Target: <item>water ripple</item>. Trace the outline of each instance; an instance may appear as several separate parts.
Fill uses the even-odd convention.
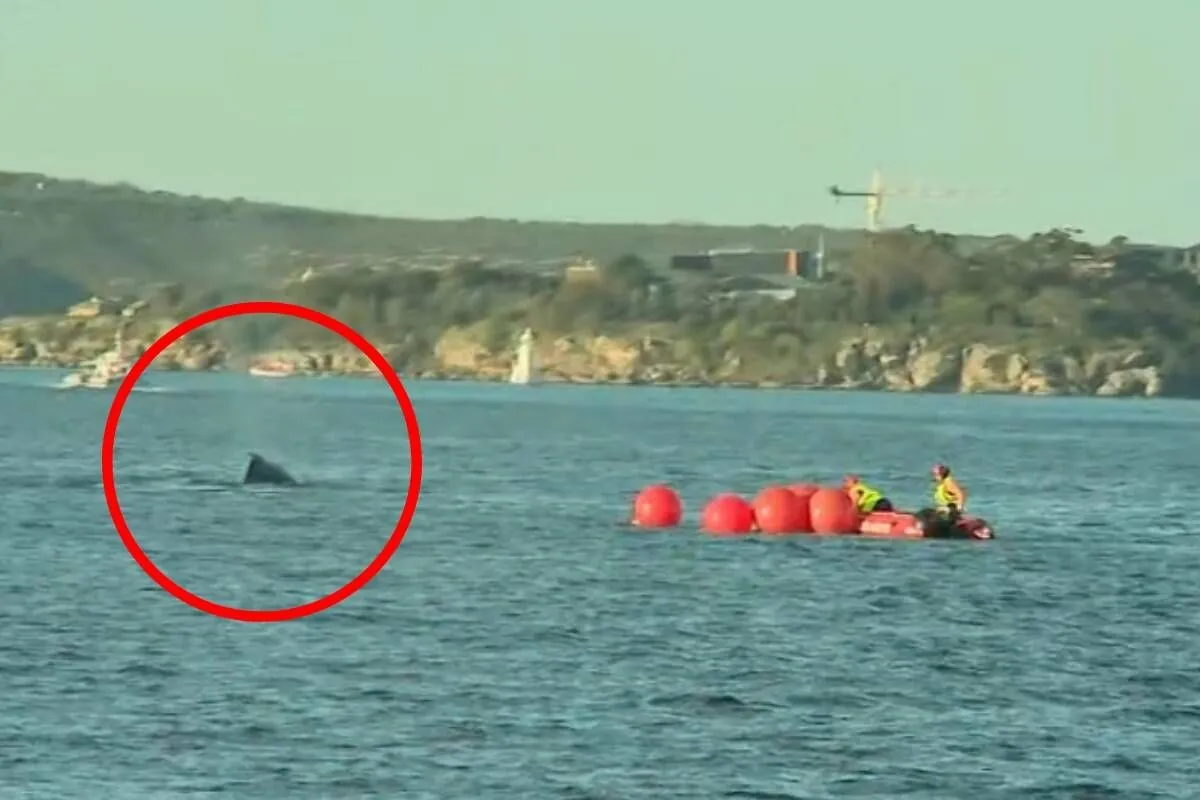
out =
[[[54,395],[7,377],[0,384],[6,580],[0,590],[0,797],[451,798],[1193,798],[1194,734],[1200,727],[1200,646],[1194,611],[1200,601],[1200,548],[1190,515],[1195,408],[1189,404],[814,394],[415,385],[426,453],[425,495],[401,553],[365,591],[328,613],[286,626],[246,626],[207,618],[171,599],[138,570],[107,523],[96,461],[107,399],[91,394]],[[176,581],[214,600],[268,607],[306,601],[347,581],[380,549],[402,506],[409,454],[398,411],[379,385],[330,380],[260,387],[228,378],[159,375],[174,391],[133,395],[119,434],[117,468],[123,508],[142,545]],[[752,491],[767,480],[832,479],[849,470],[873,476],[904,504],[921,500],[930,461],[951,460],[1003,537],[986,545],[829,539],[717,542],[694,534],[634,535],[617,527],[632,487],[671,475],[680,480],[691,512],[713,490]],[[235,485],[247,448],[276,455],[311,484],[300,491],[246,492]]]

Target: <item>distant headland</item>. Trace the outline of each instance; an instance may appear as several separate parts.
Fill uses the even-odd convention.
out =
[[[527,326],[538,332],[538,357],[547,380],[657,384],[792,386],[919,391],[1200,397],[1200,247],[1174,248],[1132,243],[1120,237],[1103,244],[1082,242],[1060,228],[1027,237],[965,237],[911,228],[871,232],[805,226],[601,225],[503,220],[421,221],[358,216],[236,200],[223,201],[18,173],[0,173],[0,363],[69,366],[92,357],[109,345],[117,326],[126,325],[126,340],[144,346],[176,322],[204,308],[239,299],[286,299],[325,311],[366,334],[404,375],[497,379],[507,376],[517,335]],[[374,370],[360,355],[308,323],[265,317],[230,321],[196,333],[159,358],[170,369],[239,369],[254,358],[272,358],[309,372],[365,374]],[[132,302],[140,309],[135,318],[121,315]]]

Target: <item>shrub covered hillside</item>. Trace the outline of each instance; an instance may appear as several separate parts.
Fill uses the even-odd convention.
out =
[[[494,219],[438,220],[397,219],[338,213],[237,199],[225,200],[142,190],[126,184],[104,185],[27,173],[0,173],[0,315],[41,313],[59,309],[94,292],[110,292],[155,282],[182,281],[190,294],[215,289],[250,296],[307,267],[340,264],[352,266],[440,266],[461,258],[480,258],[491,264],[530,264],[560,260],[578,252],[605,262],[629,251],[662,255],[692,252],[735,244],[761,248],[812,247],[822,231],[816,227],[668,225],[610,225]],[[844,246],[862,235],[852,231],[824,231],[831,246]]]
[[[864,335],[894,343],[918,339],[951,348],[980,343],[1016,347],[1029,354],[1064,353],[1083,357],[1098,351],[1124,348],[1149,354],[1180,382],[1200,373],[1200,285],[1195,274],[1132,257],[1120,240],[1096,249],[1058,230],[1026,239],[1000,239],[967,252],[952,235],[908,229],[881,234],[847,252],[840,266],[821,284],[795,280],[796,293],[790,300],[755,292],[727,292],[715,278],[681,280],[651,268],[635,254],[621,257],[599,270],[595,280],[568,280],[465,263],[444,271],[338,271],[288,285],[287,297],[328,311],[384,342],[397,343],[403,359],[416,364],[428,357],[441,334],[452,326],[475,326],[492,348],[508,348],[518,328],[529,324],[544,335],[602,334],[667,338],[688,354],[697,368],[711,371],[735,358],[749,379],[800,381],[850,338]]]
[[[438,370],[438,347],[449,332],[498,355],[507,351],[519,329],[528,324],[546,340],[600,337],[654,344],[651,360],[679,379],[894,387],[896,359],[907,359],[908,388],[953,387],[954,369],[930,366],[936,350],[944,360],[987,361],[992,372],[1027,373],[1017,391],[1053,390],[1059,372],[1080,391],[1097,390],[1098,358],[1116,359],[1122,369],[1154,369],[1153,392],[1200,394],[1200,293],[1192,260],[1117,240],[1094,247],[1058,229],[1024,239],[967,237],[910,229],[880,233],[763,226],[739,228],[696,225],[596,225],[495,220],[428,221],[376,218],[233,200],[223,201],[16,173],[0,173],[0,316],[55,314],[92,293],[143,297],[154,319],[176,318],[230,299],[285,297],[328,311],[369,334],[406,370]],[[667,270],[667,256],[735,245],[763,250],[814,249],[820,236],[828,248],[827,271],[819,281],[777,274],[732,279],[717,273]],[[257,350],[305,344],[313,329],[256,318],[227,328],[234,349]],[[43,358],[37,337],[10,334],[9,358]],[[594,272],[562,270],[578,254],[604,265]],[[931,370],[947,373],[939,378],[915,376]]]

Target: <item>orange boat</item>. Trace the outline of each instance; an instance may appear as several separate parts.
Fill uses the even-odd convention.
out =
[[[985,540],[995,539],[995,535],[991,525],[981,518],[963,515],[953,522],[938,515],[931,508],[915,513],[888,511],[874,512],[863,516],[858,532],[864,536],[882,538],[939,538]]]

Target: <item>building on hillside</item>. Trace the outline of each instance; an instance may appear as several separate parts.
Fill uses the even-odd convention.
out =
[[[1187,248],[1184,248],[1181,253],[1180,266],[1188,271],[1196,273],[1200,276],[1200,242]]]
[[[131,318],[135,316],[149,305],[147,301],[142,299],[140,299],[126,305],[121,311],[121,315],[127,318]]]
[[[1070,267],[1072,273],[1080,277],[1089,277],[1106,278],[1111,276],[1117,261],[1113,258],[1106,258],[1083,254],[1078,254],[1072,257]]]
[[[121,311],[122,305],[119,301],[109,298],[101,298],[94,296],[89,299],[69,307],[66,313],[67,317],[78,319],[88,319],[103,315],[115,315]]]
[[[1078,254],[1072,258],[1071,269],[1076,275],[1103,278],[1110,277],[1116,270],[1127,275],[1149,271],[1188,272],[1200,277],[1200,244],[1184,248],[1145,244],[1125,244],[1116,253]]]
[[[718,280],[713,288],[713,295],[725,298],[757,297],[782,301],[790,300],[797,295],[797,287],[794,280],[791,286],[782,286],[778,279],[772,280],[768,278],[752,276],[732,276]]]
[[[698,272],[711,272],[713,269],[713,263],[711,257],[706,254],[685,254],[671,256],[669,264],[671,270],[675,271]]]
[[[570,283],[578,283],[597,282],[600,277],[600,270],[593,260],[586,258],[577,258],[566,263],[563,269],[563,280]]]
[[[775,251],[742,250],[736,251],[710,251],[706,253],[673,255],[670,259],[670,270],[712,274],[716,276],[787,276],[818,281],[822,276],[822,259],[819,252],[793,249]]]
[[[1124,271],[1135,271],[1141,269],[1158,269],[1168,271],[1190,271],[1200,277],[1200,243],[1189,247],[1175,247],[1146,244],[1126,244],[1114,259],[1115,268]]]

